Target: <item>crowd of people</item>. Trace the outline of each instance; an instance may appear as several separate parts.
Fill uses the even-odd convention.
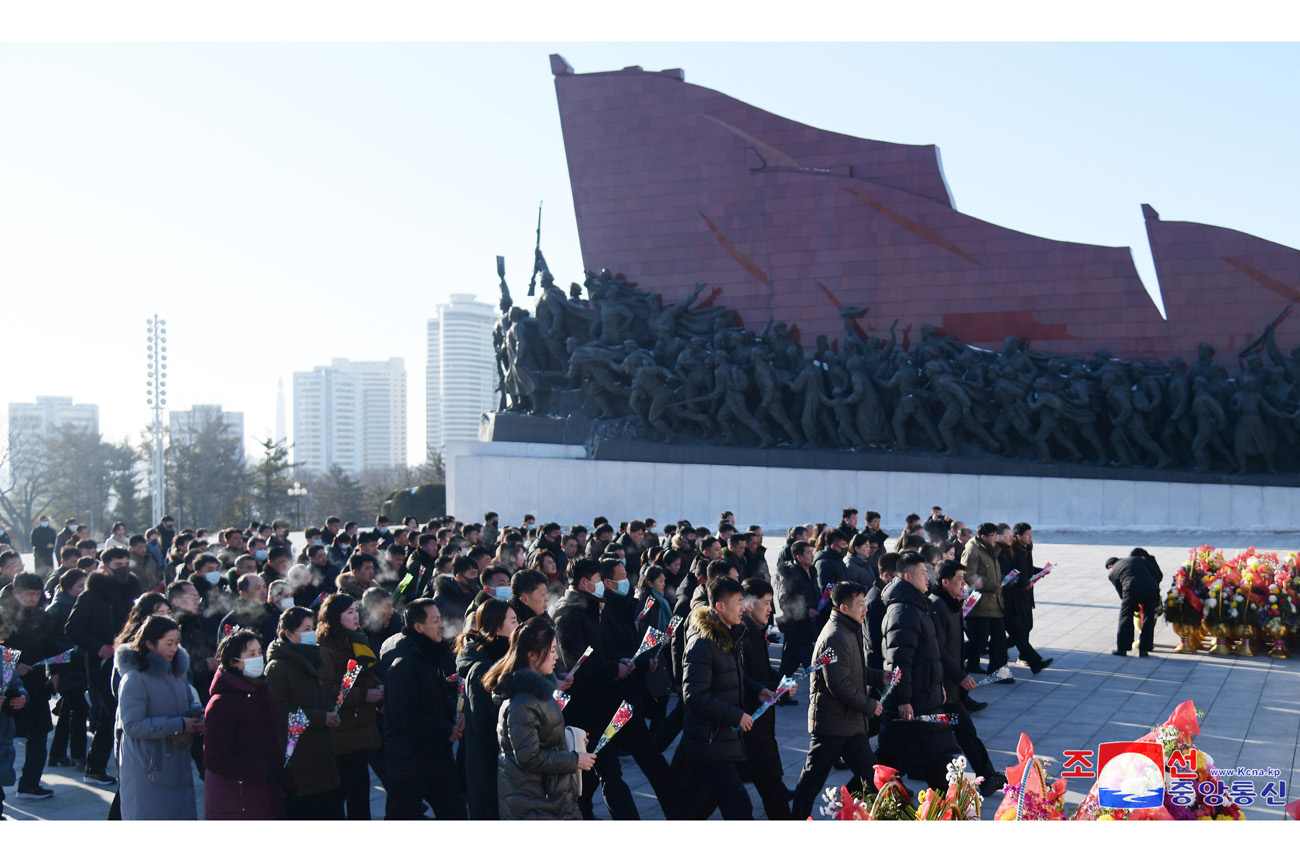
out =
[[[925,519],[914,513],[896,538],[881,530],[879,513],[845,508],[838,523],[791,527],[772,568],[761,527],[740,528],[726,511],[715,528],[648,519],[565,527],[527,515],[518,527],[501,527],[495,512],[479,522],[379,518],[372,529],[331,516],[295,550],[286,520],[212,532],[178,528],[171,516],[139,535],[120,527],[101,545],[71,520],[29,572],[12,549],[0,553],[0,644],[22,653],[0,707],[0,783],[15,784],[15,736],[27,742],[15,796],[43,800],[55,793],[40,783],[44,767],[80,767],[87,783],[117,788],[109,817],[128,819],[196,819],[195,774],[202,778],[204,818],[371,819],[372,771],[385,792],[388,819],[591,819],[598,789],[613,819],[639,818],[620,758],[635,760],[668,819],[752,818],[746,783],[753,784],[768,819],[807,819],[833,767],[852,769],[855,787],[871,791],[878,760],[931,787],[943,787],[948,760],[963,752],[989,795],[1006,782],[992,765],[974,724],[976,679],[1007,665],[1010,647],[1034,676],[1053,663],[1033,649],[1033,530],[1027,523],[964,525],[935,507]],[[807,701],[808,757],[792,787],[783,776],[774,716]],[[624,702],[634,711],[607,748],[595,750],[601,733]],[[668,637],[651,652],[637,653],[650,628]],[[971,588],[982,594],[965,618],[961,602]],[[837,660],[817,666],[829,649]]]

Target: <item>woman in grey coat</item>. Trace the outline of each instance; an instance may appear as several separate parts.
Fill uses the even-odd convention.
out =
[[[117,725],[121,732],[119,779],[123,820],[196,820],[197,814],[190,750],[193,735],[203,731],[202,711],[188,681],[189,657],[180,646],[179,628],[171,618],[151,615],[135,637],[136,664],[125,672],[120,684]]]
[[[500,711],[497,728],[501,752],[498,758],[498,800],[501,819],[580,819],[575,775],[579,769],[590,770],[595,764],[595,754],[566,748],[564,718],[553,693],[562,685],[554,678],[556,655],[554,630],[543,617],[535,617],[513,632],[507,654],[482,677],[485,690],[501,694],[506,700]]]

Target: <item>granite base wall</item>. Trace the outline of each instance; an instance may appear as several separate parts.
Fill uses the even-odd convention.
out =
[[[922,472],[872,471],[661,463],[589,459],[584,446],[507,442],[449,441],[445,452],[449,512],[468,522],[491,510],[499,512],[503,523],[517,524],[525,512],[564,524],[587,524],[600,513],[615,521],[651,515],[662,523],[683,518],[712,527],[723,509],[734,511],[740,524],[759,524],[771,533],[799,522],[837,522],[843,506],[880,511],[884,527],[897,529],[910,511],[925,515],[933,504],[966,521],[1029,522],[1035,529],[1109,532],[1130,530],[1267,532],[1292,531],[1300,524],[1300,488],[1249,484],[1238,485]]]

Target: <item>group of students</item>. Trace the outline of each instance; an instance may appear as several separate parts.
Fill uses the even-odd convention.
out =
[[[0,592],[0,638],[29,662],[73,651],[68,662],[18,667],[0,710],[0,777],[13,770],[13,737],[26,737],[27,750],[17,796],[42,799],[54,793],[40,784],[53,697],[59,721],[49,765],[84,764],[86,782],[118,787],[112,818],[195,818],[194,767],[204,781],[204,818],[370,819],[371,770],[386,791],[386,818],[592,818],[597,788],[615,820],[640,817],[619,759],[633,757],[669,819],[753,816],[745,782],[754,784],[768,819],[807,818],[832,766],[845,765],[870,789],[876,736],[882,759],[922,780],[942,779],[947,758],[963,750],[989,787],[1000,784],[970,720],[973,671],[997,669],[1004,593],[1032,610],[1032,588],[1001,586],[1002,529],[987,523],[974,533],[935,510],[924,525],[913,516],[889,553],[875,512],[857,532],[855,509],[845,509],[840,526],[793,527],[771,575],[760,526],[739,531],[727,512],[715,530],[682,521],[657,534],[654,520],[564,528],[526,516],[519,528],[500,528],[494,512],[481,524],[380,518],[368,532],[334,518],[307,530],[305,547],[295,556],[285,522],[221,531],[210,549],[204,530],[175,532],[172,519],[86,559],[87,546],[62,549],[59,569],[47,579],[21,571]],[[838,657],[808,679],[811,749],[794,789],[784,783],[773,710],[758,714],[787,678],[829,649]],[[968,582],[984,587],[1000,621],[964,642],[959,599]],[[1011,532],[1006,555],[1032,575],[1032,530],[1022,523]],[[1027,623],[1006,626],[1034,674],[1049,664],[1029,648]],[[609,745],[593,754],[601,733],[623,704],[633,711]],[[881,705],[885,671],[902,669],[903,678]],[[664,640],[650,652],[637,653],[651,628]],[[981,637],[991,644],[988,669],[980,668]],[[782,643],[779,671],[771,664],[771,646]],[[798,705],[798,684],[780,702]],[[957,725],[925,720],[947,712]],[[117,780],[106,766],[116,752]]]

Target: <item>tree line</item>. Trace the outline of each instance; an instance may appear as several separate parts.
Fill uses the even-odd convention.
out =
[[[257,442],[257,454],[245,456],[241,439],[218,417],[203,426],[183,430],[181,436],[168,436],[165,444],[166,510],[180,525],[212,529],[283,517],[297,524],[318,521],[331,514],[360,522],[372,522],[382,503],[400,489],[444,481],[441,453],[431,448],[420,466],[367,469],[355,475],[336,465],[324,474],[314,474],[291,462],[288,442],[270,437]],[[115,521],[124,522],[130,532],[143,531],[151,522],[152,430],[146,429],[134,443],[129,436],[115,442],[84,426],[66,425],[41,436],[12,429],[0,452],[0,521],[9,527],[13,543],[23,550],[41,514],[49,515],[57,527],[70,517],[88,526],[92,537],[106,537]],[[304,494],[292,495],[296,481]]]

